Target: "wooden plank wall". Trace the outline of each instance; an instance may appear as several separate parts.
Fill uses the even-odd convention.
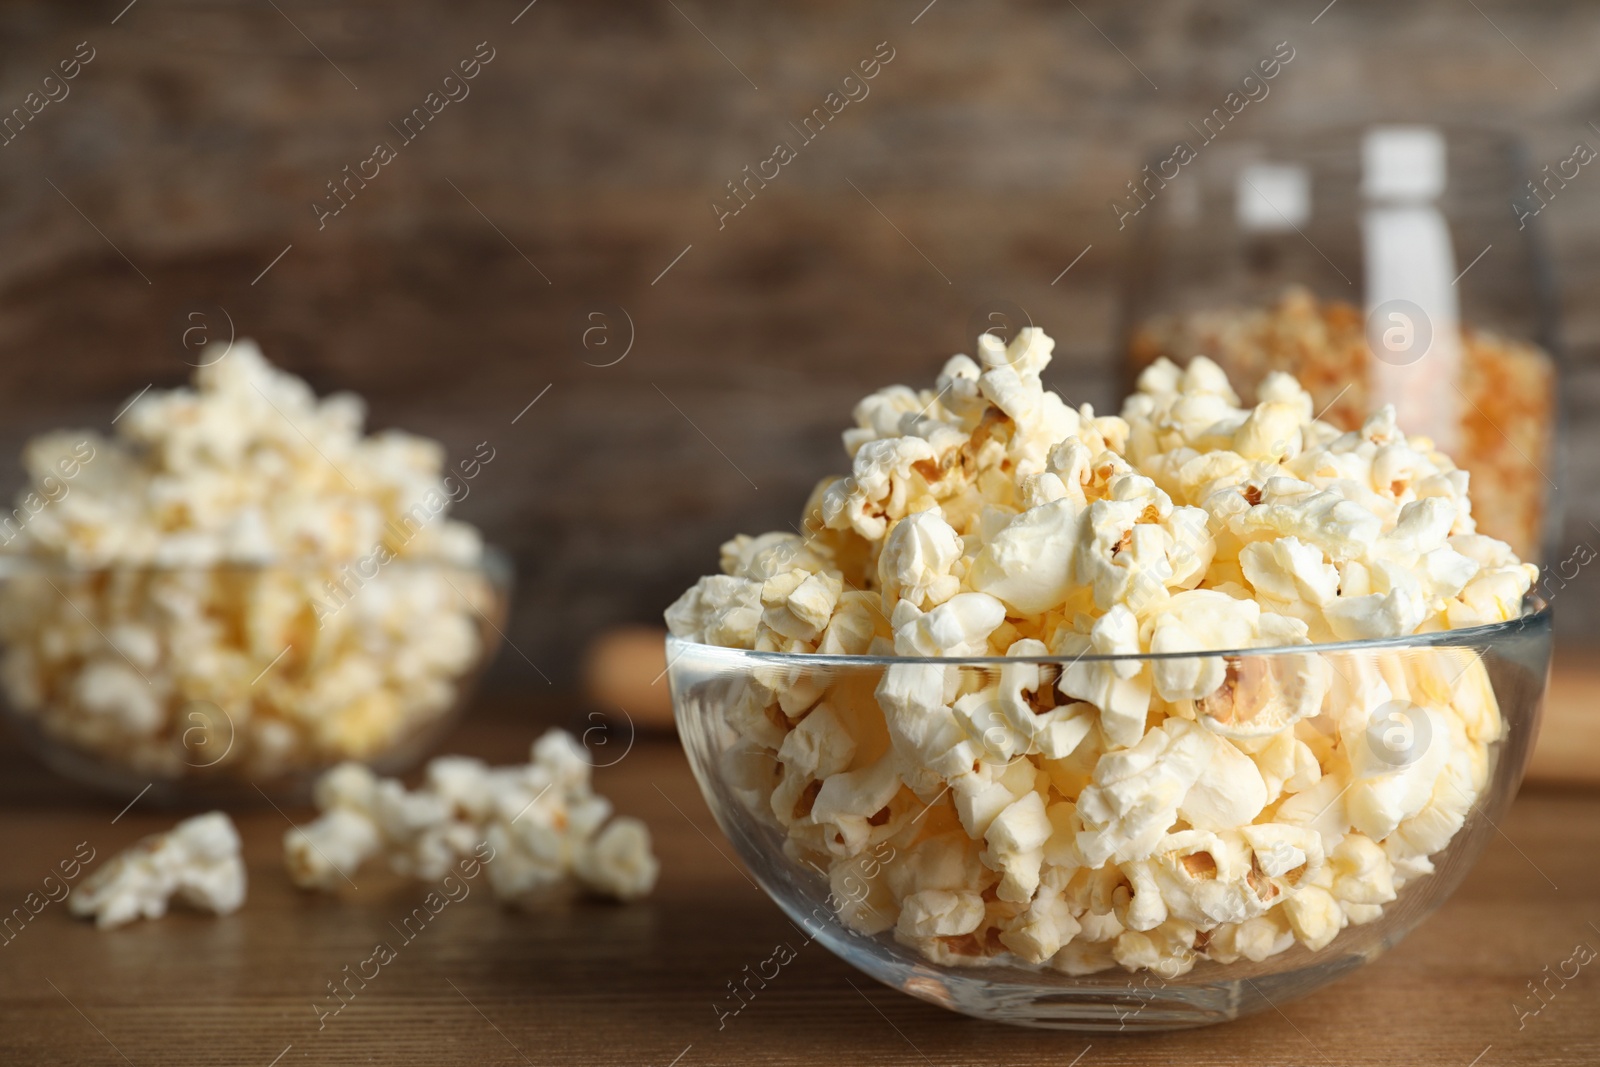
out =
[[[1125,245],[1106,206],[1151,145],[1180,136],[1282,40],[1296,57],[1239,123],[1250,136],[1332,122],[1408,120],[1493,124],[1522,132],[1536,162],[1565,159],[1578,139],[1600,146],[1600,13],[1582,2],[1291,0],[1008,2],[668,0],[421,3],[117,1],[85,4],[12,3],[0,8],[0,112],[17,106],[86,41],[94,59],[0,153],[0,476],[17,485],[16,453],[27,435],[62,424],[102,425],[139,388],[179,381],[191,312],[221,331],[222,313],[320,390],[354,389],[370,399],[372,422],[439,436],[459,456],[487,438],[499,455],[460,510],[516,555],[522,578],[511,639],[559,681],[570,677],[570,653],[602,624],[654,617],[696,575],[712,568],[720,539],[791,522],[813,480],[843,464],[837,436],[856,397],[887,381],[928,382],[944,356],[969,345],[972,315],[994,298],[1020,303],[1060,341],[1051,381],[1076,401],[1115,401],[1113,338]],[[1560,489],[1570,514],[1566,543],[1599,538],[1600,310],[1600,177],[1584,173],[1542,215],[1563,289],[1571,429]],[[811,143],[791,129],[875,51],[894,56]],[[410,143],[392,128],[474,52],[494,56]],[[712,203],[784,139],[797,157],[721,228]],[[382,140],[396,153],[336,216],[320,219],[313,206]],[[1598,598],[1570,593],[1558,605],[1567,637],[1600,637]],[[583,330],[608,322],[613,347],[584,349]]]

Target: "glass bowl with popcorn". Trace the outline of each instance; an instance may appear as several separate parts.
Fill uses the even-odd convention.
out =
[[[447,470],[441,445],[395,431],[364,435],[362,401],[346,393],[319,399],[304,382],[269,365],[254,345],[241,340],[218,355],[211,348],[191,388],[144,392],[115,419],[115,436],[65,431],[35,438],[23,454],[30,481],[4,529],[0,560],[0,691],[13,726],[47,764],[65,774],[106,790],[177,799],[305,791],[315,773],[346,759],[394,773],[417,761],[463,709],[474,680],[496,649],[510,587],[510,564],[448,511],[495,456],[489,443]]]
[[[954,356],[931,389],[890,388],[863,399],[845,436],[853,471],[817,486],[800,532],[737,538],[722,547],[722,573],[702,579],[668,610],[668,664],[680,733],[709,806],[757,879],[806,935],[887,985],[963,1013],[1022,1025],[1086,1029],[1173,1028],[1229,1020],[1304,994],[1375,958],[1440,905],[1465,875],[1515,793],[1535,732],[1551,649],[1551,613],[1530,591],[1538,571],[1475,529],[1465,476],[1425,438],[1404,436],[1384,408],[1347,433],[1314,418],[1311,397],[1287,374],[1264,380],[1257,405],[1244,408],[1214,362],[1153,363],[1117,417],[1069,407],[1039,382],[1053,343],[1031,327],[1009,345],[982,335],[976,358]]]

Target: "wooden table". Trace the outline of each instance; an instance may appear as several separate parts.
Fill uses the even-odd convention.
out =
[[[1162,1035],[1081,1034],[1019,1030],[965,1019],[879,986],[813,944],[721,1030],[714,1007],[746,964],[756,965],[793,931],[732,858],[674,744],[642,742],[597,781],[620,809],[650,823],[664,869],[659,888],[648,901],[627,907],[579,903],[532,915],[503,911],[482,886],[444,911],[320,1030],[314,1004],[329,1005],[327,983],[367,957],[426,891],[365,870],[338,896],[302,895],[288,884],[280,861],[281,832],[308,812],[260,807],[236,813],[250,871],[250,896],[242,911],[224,919],[183,912],[103,933],[53,903],[0,952],[0,1064],[546,1064],[1057,1064],[1435,1064],[1451,1066],[1593,1064],[1600,1059],[1600,963],[1584,969],[1520,1030],[1513,1003],[1533,1004],[1526,984],[1570,956],[1579,941],[1600,949],[1600,794],[1544,788],[1524,792],[1463,887],[1439,913],[1382,960],[1315,996],[1231,1025]],[[134,805],[81,794],[8,749],[0,753],[0,905],[15,906],[82,841],[104,859],[144,834],[169,827],[178,813]],[[536,729],[524,720],[480,720],[461,729],[446,748],[508,761]]]

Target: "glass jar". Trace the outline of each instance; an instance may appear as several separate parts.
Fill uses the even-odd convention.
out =
[[[1247,405],[1265,373],[1290,372],[1310,391],[1321,419],[1351,430],[1382,404],[1394,404],[1404,431],[1429,438],[1471,475],[1478,530],[1506,541],[1527,561],[1552,560],[1550,538],[1560,529],[1556,507],[1557,352],[1554,289],[1533,219],[1562,187],[1564,158],[1536,172],[1514,138],[1479,130],[1379,126],[1343,128],[1270,138],[1195,138],[1158,152],[1115,207],[1136,233],[1124,292],[1123,348],[1130,379],[1161,355],[1181,364],[1202,353],[1224,366]]]

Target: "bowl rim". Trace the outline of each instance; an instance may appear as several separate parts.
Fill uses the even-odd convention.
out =
[[[1542,628],[1550,632],[1554,609],[1546,599],[1530,591],[1524,598],[1520,615],[1497,623],[1389,637],[1256,648],[1228,648],[1172,652],[1023,656],[884,656],[756,651],[691,641],[668,633],[666,643],[668,672],[684,655],[691,654],[762,666],[790,668],[813,666],[885,667],[899,665],[967,665],[1001,667],[1010,664],[1139,663],[1217,657],[1301,656],[1351,652],[1388,651],[1416,648],[1482,647],[1522,632]]]

